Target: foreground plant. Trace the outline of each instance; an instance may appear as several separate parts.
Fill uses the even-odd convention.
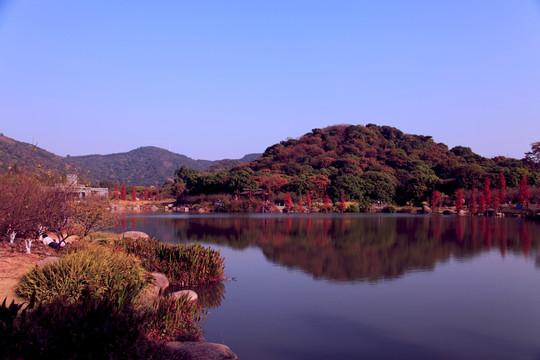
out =
[[[48,301],[58,298],[62,298],[69,303],[73,303],[79,299],[85,289],[90,289],[96,298],[106,294],[120,302],[124,301],[128,287],[133,287],[135,291],[140,291],[148,282],[145,278],[146,272],[136,258],[123,253],[116,253],[105,247],[97,245],[84,245],[62,255],[61,259],[56,263],[34,268],[21,279],[17,292],[24,298],[28,298],[35,293],[37,301]]]
[[[204,247],[199,244],[181,245],[171,246],[152,239],[139,239],[123,238],[110,244],[113,248],[125,251],[129,254],[133,254],[140,259],[142,264],[146,270],[160,272],[166,275],[172,283],[184,286],[189,286],[216,283],[221,282],[224,278],[224,260],[220,255],[219,251]]]

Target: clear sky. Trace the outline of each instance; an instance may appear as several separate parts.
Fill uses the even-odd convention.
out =
[[[0,0],[0,132],[7,136],[34,144],[60,155],[104,154],[127,151],[149,144],[200,159],[237,158],[251,152],[263,152],[266,147],[289,137],[298,137],[312,129],[337,124],[374,124],[395,126],[407,133],[430,135],[451,147],[461,144],[486,157],[501,155],[521,158],[533,141],[540,141],[540,0],[357,0],[187,1],[173,0],[147,1]]]

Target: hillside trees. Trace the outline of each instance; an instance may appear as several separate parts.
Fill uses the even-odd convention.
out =
[[[540,142],[536,142],[531,144],[531,151],[526,153],[525,156],[525,160],[526,162],[529,166],[532,171],[539,171],[540,169]]]
[[[269,147],[260,158],[231,170],[213,174],[202,173],[183,167],[177,170],[175,184],[177,195],[224,194],[234,194],[247,190],[262,189],[273,197],[283,199],[286,192],[302,195],[310,193],[313,201],[320,201],[327,193],[333,201],[339,201],[342,190],[347,199],[365,204],[378,201],[389,203],[418,205],[429,198],[434,190],[440,191],[442,195],[453,194],[459,189],[469,190],[473,187],[487,190],[489,194],[482,192],[486,204],[494,205],[503,200],[499,190],[491,192],[490,187],[481,187],[486,178],[492,183],[499,183],[496,176],[504,175],[507,187],[517,187],[523,174],[527,174],[530,185],[540,181],[540,173],[531,172],[522,160],[499,157],[488,159],[473,153],[470,148],[458,146],[449,150],[447,146],[436,142],[429,136],[405,134],[395,128],[369,124],[354,126],[342,125],[313,130],[297,139],[290,139]]]

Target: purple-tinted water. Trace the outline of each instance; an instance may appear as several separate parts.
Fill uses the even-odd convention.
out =
[[[226,276],[235,279],[211,290],[201,290],[211,308],[204,327],[206,340],[226,344],[243,359],[540,359],[540,259],[537,251],[540,243],[540,224],[517,219],[381,215],[197,216],[160,214],[127,216],[124,226],[146,232],[166,242],[199,242],[220,250],[226,261]]]

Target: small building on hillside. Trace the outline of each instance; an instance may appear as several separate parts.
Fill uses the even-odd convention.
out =
[[[66,177],[66,185],[72,188],[70,190],[78,197],[82,199],[92,196],[109,197],[109,188],[96,188],[88,187],[82,184],[78,184],[78,178],[76,174],[68,174]]]

